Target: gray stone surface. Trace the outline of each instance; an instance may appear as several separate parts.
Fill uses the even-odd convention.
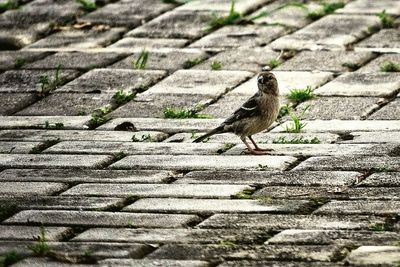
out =
[[[386,186],[389,187],[399,187],[400,185],[400,173],[398,172],[383,172],[381,173],[374,173],[369,176],[360,183],[359,182],[359,186],[374,187]]]
[[[203,1],[199,1],[189,2],[177,8],[176,10],[180,10],[201,11],[203,10],[208,11],[222,11],[226,13],[230,11],[231,6],[231,2],[227,0],[205,0]],[[248,12],[269,2],[268,0],[254,0],[250,1],[242,0],[236,0],[235,3],[235,11],[243,14]]]
[[[99,265],[104,267],[109,266],[126,266],[149,267],[167,266],[171,267],[205,267],[209,266],[208,262],[204,261],[190,260],[167,260],[169,259],[163,260],[141,259],[104,259],[106,260],[99,261]]]
[[[33,155],[19,154],[0,154],[0,168],[98,168],[107,165],[112,162],[113,158],[112,156],[100,155],[42,155],[43,154],[38,155],[32,154]]]
[[[400,248],[397,246],[362,246],[352,251],[345,260],[352,265],[357,266],[361,266],[365,265],[370,266],[392,266],[400,263]]]
[[[5,221],[5,223],[16,224],[22,224],[28,221],[32,223],[37,223],[45,225],[49,224],[53,225],[84,226],[95,227],[93,226],[114,227],[118,226],[123,227],[170,228],[186,227],[189,224],[198,221],[198,217],[194,215],[157,214],[147,213],[110,212],[86,211],[72,211],[52,210],[48,211],[42,210],[26,210],[18,213]]]
[[[36,93],[15,93],[11,94],[7,93],[0,93],[0,115],[4,116],[13,114],[38,100],[38,97]]]
[[[350,133],[352,137],[351,140],[348,140],[340,141],[340,143],[393,143],[400,143],[400,132],[396,131],[392,132],[381,132],[377,131],[379,132],[352,132]]]
[[[4,141],[0,141],[0,153],[9,154],[27,154],[31,152],[33,148],[34,148],[41,144],[40,142],[17,142],[13,141],[9,142]]]
[[[38,60],[48,55],[50,53],[44,52],[40,52],[18,51],[13,51],[7,50],[9,51],[1,51],[0,54],[0,70],[18,69],[24,66],[28,63]]]
[[[358,68],[357,72],[368,73],[383,72],[381,68],[382,68],[383,64],[384,63],[388,61],[388,62],[392,62],[397,63],[395,62],[400,62],[400,54],[393,53],[389,53],[387,54],[383,54],[371,61],[370,62],[359,69]]]
[[[327,215],[337,214],[350,215],[358,214],[363,215],[371,215],[386,216],[395,215],[399,213],[400,209],[400,201],[395,200],[387,201],[371,200],[367,202],[363,200],[359,200],[355,201],[332,201],[324,205],[320,208],[315,211],[314,214]]]
[[[55,127],[55,123],[62,124],[62,128],[67,130],[78,129],[82,130],[88,128],[86,125],[90,118],[89,116],[38,116],[34,117],[28,116],[0,116],[0,130],[7,129],[46,129],[46,121],[48,124],[47,128]]]
[[[214,169],[221,170],[231,169],[242,170],[250,169],[281,170],[285,169],[292,163],[296,161],[296,158],[289,156],[266,156],[262,157],[254,156],[248,156],[246,161],[244,162],[240,156],[216,156],[212,155],[208,156],[204,155],[195,156],[181,155],[168,156],[168,155],[139,156],[133,155],[135,156],[128,156],[110,166],[110,168],[117,169],[129,169],[133,168],[138,169],[165,169],[188,170]]]
[[[34,226],[20,226],[4,225],[0,225],[0,239],[3,240],[11,239],[12,240],[37,240],[37,237],[40,236],[40,227]],[[45,227],[45,234],[47,241],[55,241],[60,240],[72,230],[66,227]]]
[[[317,262],[289,262],[285,261],[255,260],[236,260],[234,261],[228,261],[221,263],[223,264],[218,265],[218,267],[261,267],[265,266],[276,267],[311,267],[316,265],[314,264],[318,264],[318,266],[323,267],[338,267],[343,265],[339,264],[341,263],[337,264],[331,262],[329,263],[321,262],[315,263]]]
[[[282,201],[278,200],[265,201],[233,199],[234,200],[214,199],[186,199],[170,198],[166,199],[154,198],[144,198],[146,199],[141,199],[123,209],[124,211],[139,212],[161,212],[168,213],[166,212],[191,213],[235,213],[239,212],[246,213],[298,213],[308,209],[311,202],[304,200],[293,201],[287,200]]]
[[[392,101],[371,115],[368,119],[375,120],[381,120],[385,119],[392,120],[399,120],[400,118],[400,98],[397,98]]]
[[[130,37],[126,37],[122,39],[109,46],[109,48],[133,48],[131,47],[144,49],[147,48],[155,48],[176,47],[184,47],[188,42],[188,40],[184,39],[159,38],[153,39],[155,38],[140,38]]]
[[[355,48],[356,51],[370,51],[384,53],[391,53],[389,52],[399,53],[400,51],[399,40],[400,42],[400,35],[396,29],[384,29],[357,44]]]
[[[177,184],[140,184],[142,185],[134,184],[79,184],[64,192],[60,195],[68,196],[72,196],[76,195],[81,196],[110,196],[127,197],[132,196],[140,198],[151,197],[157,197],[200,198],[230,198],[230,196],[237,194],[245,190],[250,190],[252,188],[245,185],[209,185],[199,184],[195,185]]]
[[[338,10],[338,13],[352,14],[356,13],[357,14],[371,14],[373,15],[385,9],[387,13],[397,15],[400,13],[400,8],[398,2],[394,0],[389,0],[375,1],[371,2],[366,0],[357,0],[350,3],[343,8]]]
[[[9,195],[15,195],[19,196],[26,195],[24,196],[31,195],[51,195],[65,190],[69,187],[65,184],[59,183],[35,182],[1,182],[0,194]]]

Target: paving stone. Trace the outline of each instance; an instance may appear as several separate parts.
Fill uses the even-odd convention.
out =
[[[244,71],[222,71],[214,72],[216,71],[193,70],[179,70],[149,89],[144,93],[138,96],[138,99],[145,99],[150,94],[178,94],[201,95],[205,97],[217,98],[239,84],[252,76],[252,73]]]
[[[0,194],[9,195],[52,195],[59,192],[67,189],[68,187],[66,184],[60,183],[34,182],[1,182]]]
[[[397,74],[389,73],[345,73],[338,77],[338,78],[315,90],[315,94],[323,96],[366,96],[387,97],[392,95],[397,94],[398,90],[400,86],[400,80]]]
[[[0,240],[37,240],[37,237],[40,236],[41,231],[40,227],[34,226],[18,226],[4,225],[0,225]],[[71,229],[66,227],[47,227],[43,230],[45,231],[46,240],[51,241],[56,241],[61,239],[71,231]]]
[[[129,122],[133,124],[136,129],[140,131],[161,131],[170,134],[180,132],[186,132],[199,131],[203,132],[208,131],[218,126],[224,121],[219,119],[169,119],[147,118],[118,118],[110,121],[104,124],[97,128],[99,130],[113,130],[116,126],[120,125],[125,122]]]
[[[142,170],[129,171],[121,170],[93,170],[77,169],[73,170],[57,169],[6,169],[0,173],[0,181],[13,181],[48,182],[83,183],[160,183],[167,182],[173,175],[173,173],[168,171]]]
[[[251,49],[246,48],[242,49],[235,49],[224,51],[193,67],[193,69],[197,69],[208,70],[212,69],[211,65],[215,62],[221,64],[221,70],[240,70],[245,71],[258,72],[272,60],[278,58],[279,53],[273,51],[268,49],[255,47]]]
[[[0,115],[4,116],[9,115],[11,115],[24,108],[30,105],[39,99],[36,93],[0,93]]]
[[[63,262],[59,262],[55,260],[53,260],[49,258],[44,258],[34,257],[32,258],[26,258],[14,264],[13,263],[14,267],[63,267],[67,267],[71,265],[70,263]],[[81,267],[93,267],[97,265],[88,264],[84,263],[86,264],[74,264],[74,266]]]
[[[400,132],[351,132],[352,139],[348,140],[340,141],[340,143],[400,143]]]
[[[328,15],[290,35],[287,35],[276,40],[269,45],[275,50],[289,49],[302,50],[306,49],[313,50],[320,50],[324,49],[333,50],[346,50],[346,46],[366,37],[368,34],[368,29],[380,27],[380,20],[375,16],[355,15]],[[336,33],[332,35],[333,32]]]
[[[231,196],[251,188],[245,185],[204,185],[166,184],[96,184],[93,183],[89,184],[79,184],[61,194],[67,196],[75,195],[84,196],[112,196],[123,197],[134,196],[139,198],[146,197],[174,197],[183,198],[187,197],[202,198],[230,198]]]
[[[400,248],[397,246],[363,246],[351,251],[349,255],[346,257],[345,261],[350,264],[354,266],[393,266],[400,263]]]
[[[133,28],[141,25],[143,21],[147,20],[169,10],[175,6],[173,4],[169,4],[165,2],[154,0],[150,1],[146,2],[146,5],[142,5],[139,1],[121,1],[117,3],[112,3],[102,8],[100,8],[84,16],[78,20],[83,23],[87,23],[96,24],[118,26]]]
[[[225,150],[230,148],[230,144],[206,143],[196,143],[188,145],[187,143],[157,143],[149,142],[145,143],[141,142],[109,142],[83,141],[73,142],[69,141],[59,143],[45,150],[43,153],[60,154],[114,154],[122,152],[128,155],[212,155],[223,153]],[[4,150],[7,152],[10,150]]]
[[[171,49],[165,52],[161,50],[151,49],[153,50],[146,50],[148,53],[148,59],[144,69],[165,70],[169,72],[173,72],[179,69],[187,68],[188,62],[192,62],[201,61],[207,58],[206,54],[200,50],[196,49]],[[139,58],[142,52],[136,52],[130,56],[112,65],[111,68],[124,69],[130,69],[134,68],[134,64]]]
[[[122,39],[109,46],[109,48],[133,48],[131,47],[144,49],[147,48],[163,48],[167,47],[178,48],[186,46],[188,44],[188,40],[184,39],[180,39],[160,38],[140,38],[130,37],[126,37]]]
[[[0,168],[98,168],[108,164],[112,161],[113,157],[104,155],[58,155],[24,154],[0,154]]]
[[[90,71],[62,87],[57,91],[64,93],[114,93],[119,89],[121,89],[134,92],[147,87],[159,80],[165,75],[165,71],[145,70],[109,69],[96,69]]]
[[[99,261],[99,265],[104,267],[107,266],[121,266],[152,267],[165,266],[174,267],[205,267],[209,266],[208,262],[204,261],[190,260],[169,260],[167,259],[163,260],[141,259],[104,259],[106,260]]]
[[[265,266],[276,267],[310,267],[315,266],[316,262],[293,262],[281,261],[249,260],[236,260],[234,261],[228,261],[221,263],[223,264],[218,265],[218,267],[261,267]],[[318,266],[323,267],[338,267],[342,266],[341,264],[318,262]]]
[[[50,54],[46,52],[41,52],[19,51],[0,51],[0,70],[5,70],[16,69],[20,68],[24,66],[28,63],[41,59],[46,56]]]
[[[31,152],[34,148],[41,144],[40,142],[16,142],[12,141],[10,142],[0,141],[0,153],[11,154],[27,154]]]
[[[296,110],[302,111],[308,106],[310,106],[304,114],[303,119],[308,120],[329,120],[333,119],[348,120],[359,120],[366,117],[369,112],[374,108],[378,107],[378,103],[382,101],[382,99],[373,97],[318,97],[318,98],[307,101],[303,103],[296,107]]]
[[[280,91],[280,95],[284,95],[288,94],[290,90],[294,89],[298,89],[305,88],[309,86],[314,89],[322,85],[334,77],[331,72],[309,72],[287,71],[273,71],[277,79]],[[246,82],[242,84],[226,95],[247,95],[251,96],[257,91],[256,83],[257,76],[254,76],[253,78]]]
[[[400,12],[400,7],[397,1],[393,0],[389,0],[375,1],[371,2],[366,0],[356,0],[346,5],[343,9],[340,9],[336,12],[340,13],[351,14],[355,13],[358,14],[370,14],[374,15],[384,10],[389,14],[398,15]]]
[[[47,76],[50,81],[55,80],[55,70],[42,71],[44,70],[10,70],[0,75],[0,92],[5,93],[37,93],[40,89],[40,76]],[[79,72],[72,70],[61,70],[59,78],[59,84],[64,84],[78,76]]]
[[[399,187],[400,185],[400,173],[398,172],[383,172],[379,173],[374,173],[369,176],[358,184],[359,186],[374,187]]]
[[[332,260],[339,249],[334,246],[279,246],[269,245],[246,247],[245,248],[238,246],[239,247],[229,248],[216,245],[212,246],[190,245],[167,244],[158,249],[146,257],[150,259],[175,259],[184,260],[188,259],[205,260],[221,260],[225,258],[234,259],[255,259],[259,260],[263,259],[278,260],[283,258],[288,261],[292,260],[303,261],[324,261],[328,262]]]
[[[379,110],[371,115],[368,119],[375,120],[383,120],[381,119],[390,120],[397,120],[400,118],[399,113],[400,115],[400,98],[397,98],[389,103]]]
[[[190,47],[201,48],[207,50],[215,50],[217,51],[242,47],[255,47],[264,46],[268,44],[275,39],[285,34],[286,30],[283,26],[277,25],[267,25],[269,26],[261,25],[242,25],[236,26],[226,26],[206,36],[190,45]]]
[[[153,131],[115,131],[91,131],[89,136],[87,131],[81,130],[32,130],[26,129],[24,130],[13,129],[9,130],[0,130],[0,141],[39,141],[48,140],[71,141],[104,141],[127,142],[132,141],[133,136],[140,141],[146,141],[145,138],[149,138],[155,142],[159,142],[169,137],[165,133]]]
[[[288,229],[332,229],[355,230],[368,230],[371,225],[385,222],[384,218],[374,217],[376,216],[342,215],[333,214],[328,216],[314,215],[285,215],[263,214],[215,214],[199,224],[197,227],[202,228],[219,228],[226,229],[230,228],[241,229],[263,229],[277,231]]]
[[[145,212],[162,212],[166,213],[170,212],[189,213],[235,213],[239,212],[244,213],[299,213],[303,212],[309,208],[309,201],[301,200],[294,201],[288,200],[274,200],[266,202],[254,200],[247,200],[235,199],[231,200],[221,199],[186,199],[170,198],[166,199],[156,198],[145,198],[139,200],[123,209],[124,211]]]
[[[356,44],[355,49],[357,51],[370,51],[384,53],[400,53],[400,48],[399,44],[400,40],[400,35],[396,29],[382,29],[382,30],[366,39]]]
[[[231,2],[227,0],[206,0],[200,1],[189,2],[175,9],[181,11],[181,10],[200,11],[218,11],[229,12],[231,7]],[[246,13],[257,8],[258,7],[269,2],[268,0],[255,0],[249,1],[243,0],[235,1],[235,11],[241,13]]]
[[[313,156],[329,156],[352,155],[384,156],[389,154],[396,150],[399,146],[395,144],[386,145],[362,144],[350,144],[346,145],[334,144],[270,144],[266,146],[261,144],[261,148],[266,147],[269,149],[273,149],[273,151],[269,152],[269,155],[280,156],[308,157]],[[224,155],[243,155],[246,148],[244,144],[239,144],[224,153]]]
[[[116,40],[125,32],[125,28],[96,29],[95,27],[88,30],[81,30],[71,29],[58,32],[40,40],[24,48],[27,49],[34,50],[59,51],[72,51],[82,49],[95,48],[104,47],[112,43]]]
[[[189,170],[215,169],[219,170],[234,169],[238,170],[255,169],[259,169],[261,168],[266,170],[277,169],[282,170],[288,167],[292,163],[296,161],[296,158],[289,156],[267,156],[263,157],[255,156],[245,156],[246,161],[244,163],[244,158],[241,156],[226,156],[202,155],[198,156],[180,155],[175,155],[171,156],[167,155],[142,155],[138,156],[134,155],[132,156],[128,156],[110,166],[110,168],[119,169],[166,169]]]
[[[20,212],[2,223],[21,224],[28,222],[49,225],[78,226],[86,226],[93,227],[97,226],[108,227],[113,227],[117,226],[126,227],[166,228],[173,228],[186,227],[187,225],[198,221],[200,218],[194,215],[172,214],[131,213],[123,212],[110,212],[88,211],[70,211],[54,210],[50,211],[40,210],[28,210]]]
[[[400,62],[400,54],[382,54],[382,55],[371,61],[370,62],[359,69],[358,68],[357,72],[367,73],[382,72],[381,67],[383,63],[387,61],[396,62]]]
[[[64,210],[95,210],[97,211],[114,209],[122,207],[124,203],[124,199],[120,198],[98,197],[92,197],[66,196],[68,197],[60,196],[39,196],[33,195],[28,198],[21,196],[8,196],[0,197],[0,203],[4,203],[10,205],[14,205],[16,210],[16,211],[26,209],[53,210],[51,209]]]
[[[353,171],[356,170],[368,170],[389,171],[400,171],[400,157],[392,157],[362,156],[345,156],[334,156],[312,157],[301,163],[295,168],[293,170],[335,170]]]
[[[357,214],[364,215],[373,215],[384,216],[395,215],[400,212],[400,201],[392,200],[386,201],[374,200],[376,201],[371,200],[367,201],[363,200],[339,201],[334,200],[324,205],[315,211],[313,212],[316,214],[323,215],[338,214],[353,215]]]
[[[265,232],[260,230],[252,231],[245,230],[238,236],[236,231],[228,230],[200,229],[138,229],[116,228],[92,228],[80,234],[72,239],[73,241],[84,242],[131,242],[154,243],[197,243],[202,244],[219,243],[224,240],[232,239],[236,242],[249,244],[257,242],[265,238]]]
[[[73,52],[61,52],[46,57],[46,58],[34,62],[29,64],[25,64],[22,68],[27,69],[56,69],[59,65],[63,69],[67,69],[88,70],[96,68],[100,68],[111,64],[119,60],[128,55],[123,53],[109,53],[107,52],[101,53]]]
[[[399,239],[400,235],[399,233],[382,231],[384,232],[358,231],[328,230],[303,230],[292,229],[288,230],[284,230],[266,241],[267,244],[286,245],[296,244],[301,245],[328,245],[337,242],[350,242],[357,245],[357,246],[371,244],[391,244]]]
[[[195,184],[199,183],[210,184],[251,184],[267,186],[281,185],[284,186],[302,186],[306,187],[313,186],[345,186],[352,185],[362,173],[354,172],[323,171],[311,172],[305,172],[301,171],[297,172],[281,172],[259,171],[213,171],[193,171],[188,173],[181,178],[178,179],[175,183],[185,183]],[[3,175],[0,172],[0,177]]]
[[[126,36],[131,37],[140,37],[163,38],[172,38],[195,39],[207,34],[205,30],[211,20],[216,16],[224,14],[217,11],[213,14],[208,11],[200,11],[196,12],[190,11],[173,11],[167,12],[161,15],[147,23],[127,33]]]
[[[374,56],[371,52],[364,52],[342,51],[302,51],[289,60],[278,66],[275,70],[295,71],[313,71],[317,70],[321,71],[334,72],[338,73],[352,71],[356,68],[363,66],[366,62],[370,61]]]
[[[301,130],[303,133],[320,132],[344,132],[363,131],[367,132],[392,131],[400,131],[400,124],[395,120],[372,120],[368,121],[358,120],[324,120],[306,121],[306,120],[301,122],[305,124],[305,127]],[[291,122],[285,122],[285,123],[271,130],[273,132],[282,132],[286,131],[286,128],[289,127]]]

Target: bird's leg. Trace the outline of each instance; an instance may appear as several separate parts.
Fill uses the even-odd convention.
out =
[[[248,137],[254,146],[256,148],[253,150],[260,151],[273,151],[273,149],[263,149],[259,147],[258,146],[251,136],[248,136]]]
[[[257,155],[265,155],[265,153],[261,151],[257,150],[255,150],[252,148],[251,147],[246,140],[246,137],[241,137],[242,142],[245,144],[248,150],[249,155],[250,154]]]

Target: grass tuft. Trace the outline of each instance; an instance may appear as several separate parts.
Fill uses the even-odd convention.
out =
[[[209,22],[208,27],[204,31],[209,32],[218,28],[228,25],[232,25],[239,21],[242,17],[240,13],[235,10],[235,1],[231,0],[231,5],[230,10],[227,16],[222,16],[220,17],[216,16]]]
[[[273,69],[279,66],[280,65],[280,61],[277,59],[271,59],[268,63],[267,65],[272,69]]]
[[[142,50],[139,56],[136,60],[132,61],[132,65],[133,69],[145,69],[149,56],[149,52],[145,50]]]
[[[254,190],[250,189],[245,189],[240,192],[236,194],[231,196],[232,199],[253,199],[253,196]]]
[[[301,121],[304,116],[305,112],[311,107],[309,105],[305,107],[299,116],[294,113],[290,111],[289,114],[292,121],[290,122],[289,126],[286,127],[286,132],[291,133],[299,133],[306,125],[306,123],[302,123]]]
[[[204,114],[198,114],[196,110],[187,108],[181,108],[165,107],[163,110],[164,118],[169,119],[180,119],[191,118],[204,119],[211,118],[211,116]]]
[[[296,104],[298,104],[311,99],[315,98],[315,96],[313,93],[311,86],[307,86],[306,88],[300,89],[292,89],[286,97],[288,100]]]
[[[89,12],[93,11],[97,9],[97,5],[96,5],[95,1],[87,0],[75,0],[76,2],[80,4],[82,9],[84,9],[84,10]]]
[[[381,21],[383,28],[393,28],[394,26],[395,19],[391,16],[387,14],[386,15],[386,10],[382,10],[382,11],[376,14],[376,16],[378,16]]]
[[[17,1],[15,0],[10,0],[0,3],[0,11],[5,11],[13,9],[17,9],[19,6]]]
[[[185,69],[189,69],[197,65],[203,61],[201,58],[197,58],[193,59],[190,59],[185,61],[183,65],[184,70]]]
[[[133,143],[134,142],[156,142],[157,140],[153,138],[150,134],[143,134],[142,136],[138,138],[138,137],[135,136],[137,135],[133,135],[131,139]]]
[[[15,251],[11,251],[1,256],[0,257],[0,266],[3,267],[3,266],[6,267],[10,266],[24,258]]]
[[[128,93],[124,91],[121,89],[119,89],[112,97],[116,104],[118,105],[122,105],[132,100],[135,96],[135,94],[131,92]]]
[[[400,72],[400,63],[396,63],[388,60],[386,61],[384,61],[380,66],[380,70],[383,72]]]
[[[275,139],[271,142],[274,144],[319,144],[322,142],[316,137],[315,137],[311,139],[307,139],[301,136],[299,137],[295,137],[291,139],[286,139],[286,137],[282,136]]]
[[[44,226],[42,225],[40,228],[40,234],[38,237],[37,243],[34,245],[28,247],[32,252],[35,256],[45,256],[50,250],[49,246],[47,243],[46,234]]]
[[[218,61],[213,61],[210,66],[211,66],[211,69],[215,71],[223,69],[222,68],[222,63]]]
[[[52,91],[56,90],[59,85],[61,85],[61,76],[60,78],[61,72],[61,65],[58,65],[54,75],[54,78],[49,78],[49,76],[47,75],[41,75],[39,78],[39,89],[37,90],[38,94],[40,97],[44,97],[51,93]]]
[[[26,64],[26,60],[20,57],[17,57],[15,60],[15,65],[14,63],[15,68],[19,68],[18,69],[22,67]]]
[[[387,225],[384,223],[377,223],[369,225],[368,229],[372,231],[387,231],[388,229],[387,230]]]
[[[336,9],[343,8],[345,5],[345,3],[341,2],[333,2],[331,3],[322,3],[322,8],[312,12],[309,12],[307,15],[308,18],[314,21],[315,20],[317,20],[326,15],[334,13]]]
[[[91,118],[89,121],[89,128],[92,129],[93,129],[105,123],[111,119],[112,118],[107,115],[111,112],[111,107],[107,106],[105,106],[95,111],[91,114]]]

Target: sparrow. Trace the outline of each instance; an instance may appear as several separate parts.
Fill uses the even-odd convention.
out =
[[[255,155],[263,155],[268,154],[264,151],[269,151],[273,149],[261,149],[252,138],[253,135],[266,129],[276,120],[279,112],[279,92],[277,79],[274,74],[268,71],[262,71],[257,78],[258,91],[251,97],[219,126],[196,139],[192,142],[200,142],[209,137],[216,134],[231,132],[239,136],[248,149],[248,153]],[[246,140],[247,137],[255,147],[253,149]]]

